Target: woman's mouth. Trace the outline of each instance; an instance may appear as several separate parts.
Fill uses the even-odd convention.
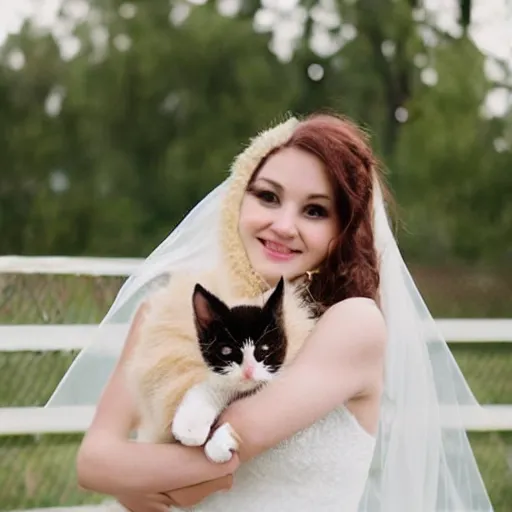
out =
[[[258,239],[263,246],[265,253],[269,258],[273,260],[284,261],[289,261],[295,256],[300,253],[300,251],[292,249],[282,244],[275,242],[258,238]]]

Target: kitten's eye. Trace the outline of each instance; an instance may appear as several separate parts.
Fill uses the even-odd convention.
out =
[[[269,350],[269,346],[266,344],[265,344],[260,347],[262,351],[267,351]]]
[[[226,356],[231,354],[232,353],[232,349],[230,347],[226,346],[223,346],[221,350],[221,354]]]

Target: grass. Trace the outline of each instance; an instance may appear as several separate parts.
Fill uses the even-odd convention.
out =
[[[0,438],[0,510],[7,510],[50,506],[75,505],[100,501],[103,497],[81,491],[77,488],[74,461],[81,436],[46,436],[16,436]],[[0,276],[0,323],[97,323],[106,311],[122,280],[111,278],[79,278],[68,276]],[[435,317],[497,317],[510,315],[512,308],[512,276],[460,269],[436,270],[414,267],[412,272],[429,307]],[[0,406],[20,406],[43,405],[73,359],[74,354],[56,353],[0,353]],[[480,345],[467,343],[451,345],[454,355],[480,403],[512,403],[512,344],[490,344]],[[512,507],[512,433],[471,433],[469,437],[496,512],[508,512]]]
[[[76,485],[75,459],[81,436],[72,436],[68,435],[54,436],[26,436],[2,438],[0,442],[0,480],[2,484],[0,491],[1,509],[5,510],[85,504],[100,502],[103,498],[81,490]]]

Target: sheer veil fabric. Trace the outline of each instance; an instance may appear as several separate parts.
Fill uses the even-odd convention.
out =
[[[380,260],[380,303],[387,324],[389,337],[386,358],[386,378],[378,437],[371,470],[359,508],[360,512],[486,512],[493,510],[470,446],[461,418],[466,407],[481,410],[418,291],[403,260],[392,232],[379,186],[375,179],[374,206],[374,224],[375,242]],[[131,320],[141,302],[154,288],[177,272],[200,272],[224,268],[242,296],[253,296],[265,290],[265,283],[251,268],[237,233],[238,212],[248,180],[263,157],[289,139],[299,121],[290,119],[259,134],[234,162],[229,176],[200,202],[126,281],[88,346],[80,352],[47,403],[47,407],[96,404],[122,349]]]

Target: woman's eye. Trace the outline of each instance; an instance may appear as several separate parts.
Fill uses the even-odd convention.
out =
[[[230,347],[226,346],[223,346],[221,350],[221,354],[225,356],[230,355],[232,353],[232,349]]]
[[[319,218],[323,218],[328,217],[328,212],[326,208],[322,206],[318,205],[311,205],[307,207],[306,208],[305,212],[308,217]]]
[[[262,202],[270,204],[275,204],[279,203],[277,195],[274,192],[266,190],[260,190],[255,192],[256,197],[262,201]]]

